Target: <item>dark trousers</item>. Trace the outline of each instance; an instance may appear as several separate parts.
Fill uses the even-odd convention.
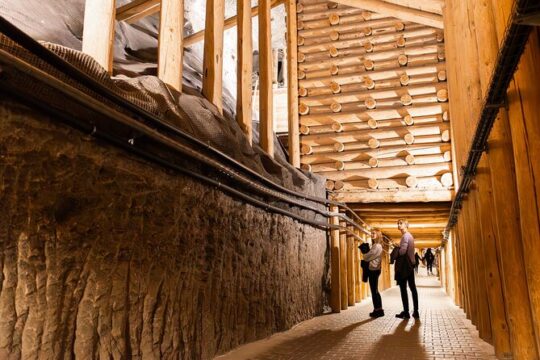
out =
[[[403,307],[405,312],[409,312],[409,303],[407,289],[407,283],[408,283],[413,299],[414,311],[418,311],[418,295],[415,282],[415,276],[413,271],[410,276],[406,279],[400,281],[399,284],[401,296]]]
[[[378,290],[378,279],[381,273],[381,270],[370,270],[368,278],[371,292],[374,309],[378,309],[382,308],[382,299],[380,294]]]
[[[433,262],[427,264],[427,269],[428,273],[431,272],[429,273],[433,273],[433,267],[432,269],[433,265]]]

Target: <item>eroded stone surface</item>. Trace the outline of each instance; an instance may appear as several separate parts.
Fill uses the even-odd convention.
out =
[[[99,144],[64,126],[58,126],[22,107],[0,105],[0,269],[0,358],[82,358],[160,358],[207,359],[243,343],[265,337],[321,313],[326,298],[324,285],[327,281],[327,246],[325,233],[282,216],[268,214],[185,177],[169,173],[110,147]]]

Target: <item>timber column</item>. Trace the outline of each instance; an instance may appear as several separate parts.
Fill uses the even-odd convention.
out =
[[[339,229],[333,229],[330,231],[331,251],[331,286],[330,305],[333,312],[338,313],[341,311],[341,290],[340,267],[340,238]],[[331,225],[339,226],[339,218],[335,216],[330,218]],[[336,206],[331,206],[331,213],[338,213],[340,209]]]

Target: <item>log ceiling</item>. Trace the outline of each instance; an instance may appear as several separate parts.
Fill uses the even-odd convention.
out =
[[[297,5],[298,43],[298,79],[301,167],[326,177],[328,190],[333,190],[335,199],[346,202],[381,202],[450,201],[453,193],[452,154],[451,150],[443,30],[431,21],[440,17],[442,0],[421,1],[393,0],[389,1],[351,0],[334,2],[323,0],[300,0]],[[385,9],[401,10],[404,15],[399,19],[396,12],[384,13]],[[411,15],[424,17],[430,21],[410,21]]]

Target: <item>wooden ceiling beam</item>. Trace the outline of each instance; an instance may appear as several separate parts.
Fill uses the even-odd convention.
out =
[[[432,190],[428,191],[418,190],[412,190],[410,191],[365,191],[351,192],[338,192],[333,197],[335,200],[348,203],[378,203],[385,202],[389,203],[416,202],[429,202],[452,201],[454,194],[453,190]]]
[[[187,47],[204,40],[204,34],[205,32],[204,29],[184,38],[184,47]],[[224,30],[226,30],[236,26],[237,24],[237,16],[233,16],[228,18],[224,22]],[[273,8],[282,4],[285,3],[285,0],[271,0],[271,7]],[[258,5],[251,8],[251,16],[253,17],[258,16],[259,9]]]
[[[449,215],[449,211],[441,210],[436,211],[418,212],[413,211],[409,212],[405,207],[402,212],[368,212],[356,211],[361,217],[370,218],[398,218],[402,217],[413,218],[425,218],[442,217],[446,217]]]
[[[394,218],[384,218],[372,220],[373,219],[368,219],[361,217],[363,221],[364,221],[373,227],[381,227],[382,223],[384,228],[397,228],[396,222],[393,222]],[[417,220],[413,219],[409,219],[409,223],[410,227],[415,227],[412,225],[419,224],[430,224],[431,219],[426,218],[422,219]],[[448,221],[448,217],[444,218],[439,218],[432,224],[444,224],[444,228]],[[392,226],[388,226],[389,223]],[[433,225],[436,226],[441,226],[439,225]]]
[[[409,21],[441,29],[443,29],[443,17],[440,15],[415,9],[395,4],[380,0],[335,0],[335,2],[345,5],[371,11]]]
[[[383,0],[386,2],[393,4],[426,12],[442,15],[442,8],[444,4],[444,0]]]
[[[415,241],[415,248],[423,249],[428,248],[436,248],[441,246],[442,245],[442,241],[438,240],[429,240],[425,241]],[[397,242],[395,245],[399,245]]]
[[[446,202],[442,203],[431,203],[427,204],[409,203],[410,204],[405,203],[397,205],[395,204],[355,204],[350,207],[355,211],[368,212],[402,212],[406,211],[409,212],[418,211],[423,212],[438,211],[442,210],[449,211],[452,203]]]
[[[439,229],[444,230],[448,222],[449,221],[441,222],[432,222],[427,221],[423,222],[410,222],[409,227],[411,229],[428,229],[426,228],[432,229],[436,228]],[[373,227],[377,227],[382,230],[387,229],[397,229],[397,222],[370,222],[369,225]]]
[[[365,219],[370,219],[374,220],[379,219],[394,219],[405,218],[413,220],[418,221],[419,219],[448,218],[449,214],[448,211],[420,213],[408,212],[405,209],[403,212],[397,213],[369,213],[357,212],[359,216]]]
[[[393,227],[397,226],[397,220],[400,217],[388,217],[372,218],[368,218],[360,216],[364,221],[368,223],[372,226],[377,226],[378,223],[392,224]],[[444,223],[448,222],[448,217],[442,217],[428,218],[430,217],[417,218],[403,217],[409,220],[409,224],[430,223]]]
[[[134,23],[143,18],[154,14],[160,11],[161,7],[161,0],[135,0],[117,8],[116,13],[116,21],[124,21],[128,23]]]
[[[409,219],[409,221],[420,221],[423,219],[448,219],[450,213],[446,212],[437,213],[437,212],[421,214],[413,213],[408,213],[405,211],[401,213],[373,214],[358,213],[359,216],[367,221],[377,221],[381,219],[386,219],[387,222],[390,219],[395,219],[396,221],[401,218]]]
[[[443,241],[442,237],[440,238],[426,237],[415,237],[415,247],[418,247],[418,244],[424,243],[439,243]],[[392,242],[396,245],[399,245],[400,239],[400,237],[393,237],[391,238]]]
[[[436,238],[438,239],[443,238],[442,232],[445,228],[435,229],[422,229],[416,228],[418,229],[410,229],[410,231],[413,236],[414,237],[418,236],[419,237],[429,237]],[[395,229],[384,229],[383,233],[387,234],[392,237],[401,237],[401,232],[397,228]]]
[[[149,16],[159,12],[161,0],[135,0],[127,4],[119,7],[116,9],[116,21],[124,21],[128,23],[133,23],[147,16]],[[185,37],[183,43],[184,47],[188,47],[199,42],[204,40],[204,29],[195,33]],[[238,19],[236,15],[226,19],[224,23],[224,30],[226,30],[236,26]],[[272,8],[285,3],[285,0],[272,0],[271,4]],[[258,6],[251,7],[251,16],[254,17],[258,15]]]

